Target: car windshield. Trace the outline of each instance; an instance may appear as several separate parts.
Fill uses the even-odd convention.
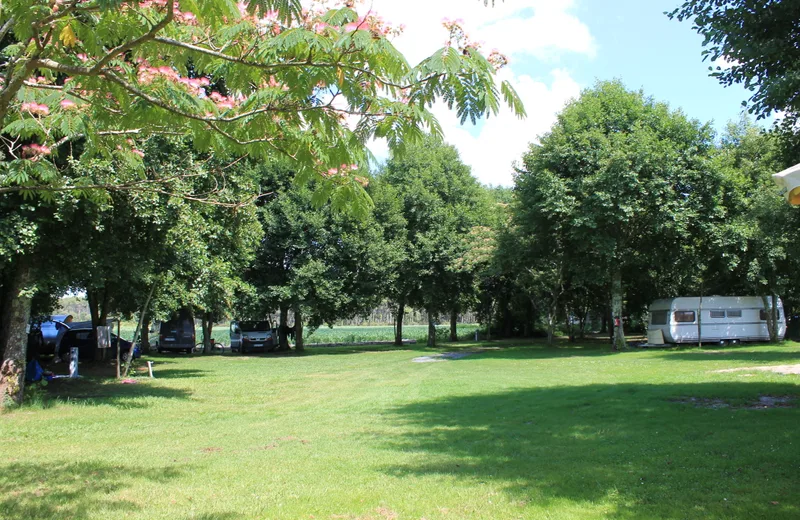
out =
[[[268,321],[244,321],[239,323],[239,326],[242,332],[268,331],[270,330],[270,325]]]
[[[180,334],[182,332],[187,333],[191,333],[193,330],[193,324],[191,320],[185,319],[184,320],[174,321],[162,322],[160,328],[160,335]]]

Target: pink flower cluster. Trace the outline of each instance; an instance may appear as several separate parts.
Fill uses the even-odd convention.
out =
[[[197,25],[197,17],[192,12],[188,11],[182,12],[179,8],[179,2],[174,0],[173,7],[174,19],[177,23],[187,25]],[[144,0],[138,2],[138,7],[146,9],[153,8],[164,9],[167,5],[167,0]]]
[[[356,21],[343,25],[344,32],[352,32],[358,30],[368,30],[376,36],[398,36],[405,30],[405,25],[394,26],[387,22],[380,16],[376,14],[370,14],[366,16],[360,16]]]
[[[207,77],[193,78],[182,77],[174,68],[166,66],[155,67],[149,66],[146,61],[142,61],[138,71],[138,79],[140,83],[149,84],[156,78],[163,78],[173,82],[185,85],[191,91],[197,95],[204,93],[203,88],[211,84]]]
[[[493,66],[496,71],[506,66],[509,61],[507,57],[501,53],[495,48],[487,57],[487,61]]]
[[[49,155],[51,152],[51,148],[37,144],[31,144],[29,145],[24,145],[22,148],[22,156],[28,158],[32,158],[35,160],[44,155]]]
[[[60,106],[65,110],[69,110],[77,106],[74,102],[68,99],[64,99],[60,102]]]
[[[219,109],[232,109],[238,104],[237,100],[231,97],[225,96],[217,92],[212,92],[209,97],[216,105]]]
[[[332,168],[327,171],[322,173],[323,176],[328,178],[339,175],[340,176],[346,176],[348,171],[354,171],[358,170],[358,164],[343,164],[336,168]]]
[[[441,22],[448,31],[449,37],[445,44],[446,47],[453,47],[463,54],[480,51],[481,43],[471,40],[469,36],[463,28],[463,20],[453,20],[445,19]],[[487,60],[493,67],[496,71],[502,68],[508,64],[508,58],[497,50],[495,49],[487,56]]]
[[[49,115],[50,111],[48,106],[44,104],[40,104],[33,102],[26,102],[21,105],[21,110],[26,111],[34,115]]]
[[[37,76],[39,77],[33,77],[26,81],[30,82],[28,83],[37,84],[50,84],[51,82],[46,78],[42,76]]]

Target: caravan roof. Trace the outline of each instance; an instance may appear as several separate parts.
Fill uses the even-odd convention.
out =
[[[706,309],[742,309],[746,308],[757,309],[764,309],[763,298],[756,296],[721,296],[715,295],[702,297],[702,307]],[[675,298],[655,300],[650,306],[648,310],[699,309],[701,297],[678,297]],[[779,299],[779,307],[783,306]],[[767,304],[772,304],[769,300]]]

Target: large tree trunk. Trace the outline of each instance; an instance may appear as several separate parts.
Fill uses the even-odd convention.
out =
[[[150,354],[150,341],[149,337],[150,331],[151,319],[149,313],[148,313],[143,322],[141,334],[141,343],[140,347],[143,354]]]
[[[286,351],[290,350],[288,338],[288,306],[283,304],[280,306],[279,323],[279,343],[277,351]]]
[[[778,324],[777,301],[777,296],[773,294],[771,295],[772,305],[770,308],[769,299],[767,295],[762,295],[761,297],[765,311],[766,318],[769,337],[771,342],[776,342],[779,340],[778,335]]]
[[[556,312],[555,305],[548,305],[547,328],[547,342],[548,346],[552,346],[554,341],[554,332],[556,320]]]
[[[436,329],[434,323],[434,316],[430,310],[427,310],[428,325],[427,346],[430,347],[436,347]]]
[[[458,309],[454,307],[451,311],[450,316],[450,342],[457,342],[458,340],[457,326],[458,316]]]
[[[0,362],[2,362],[4,351],[8,336],[11,305],[15,299],[11,289],[12,281],[7,271],[0,281]]]
[[[97,296],[97,291],[94,289],[86,288],[86,294],[87,300],[90,313],[90,318],[93,328],[99,325],[100,320],[99,317],[99,306]]]
[[[405,308],[405,298],[401,297],[397,305],[396,321],[395,334],[395,340],[394,344],[398,346],[402,346],[403,334],[403,324]]]
[[[623,302],[622,273],[620,267],[616,267],[612,275],[612,308],[613,320],[612,324],[613,328],[613,344],[612,349],[616,351],[620,350],[626,347],[625,337],[623,327]]]
[[[294,317],[295,339],[295,351],[304,351],[303,325],[302,316],[302,312],[299,305],[294,305]]]
[[[201,325],[203,336],[203,354],[212,354],[212,344],[211,342],[213,330],[213,323],[211,314],[208,312],[204,312],[201,319],[202,325]]]
[[[487,329],[486,340],[491,342],[491,334],[492,322],[494,307],[494,300],[490,299],[489,306],[489,310],[487,318]]]
[[[608,318],[610,313],[605,311],[602,315],[601,322],[601,327],[599,333],[601,334],[608,333]]]
[[[0,408],[10,405],[17,405],[22,403],[24,389],[27,348],[27,326],[30,318],[31,298],[29,285],[32,278],[31,266],[28,258],[22,257],[16,263],[16,268],[10,285],[7,290],[11,299],[8,314],[6,341],[3,350],[4,356],[0,369]]]

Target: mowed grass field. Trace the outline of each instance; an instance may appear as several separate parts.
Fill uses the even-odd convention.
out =
[[[7,519],[429,519],[615,519],[799,518],[800,510],[800,402],[782,399],[800,397],[800,376],[749,370],[719,373],[721,369],[800,363],[800,344],[609,353],[606,346],[561,346],[496,342],[460,346],[485,350],[460,359],[418,364],[413,359],[455,349],[451,344],[437,350],[422,348],[310,348],[306,355],[264,356],[154,356],[156,379],[137,378],[137,385],[94,379],[54,381],[39,402],[0,416],[0,518]],[[753,404],[765,395],[778,399],[779,406],[763,408]]]

